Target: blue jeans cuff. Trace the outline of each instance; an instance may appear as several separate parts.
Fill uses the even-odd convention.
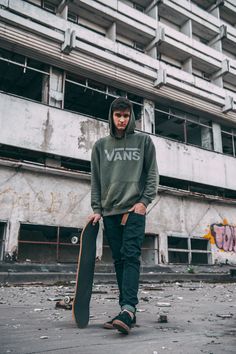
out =
[[[121,308],[121,310],[126,310],[131,312],[134,313],[136,312],[136,308],[132,306],[127,304],[128,305],[123,305]]]

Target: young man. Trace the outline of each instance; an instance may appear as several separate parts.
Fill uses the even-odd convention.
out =
[[[136,306],[139,302],[137,297],[139,284],[141,248],[145,232],[145,217],[147,205],[156,197],[158,177],[155,148],[149,135],[142,133],[135,132],[135,119],[131,102],[123,97],[119,97],[111,104],[109,116],[110,135],[97,141],[93,147],[91,163],[92,180],[91,185],[91,205],[94,213],[90,218],[96,223],[103,217],[105,232],[112,253],[120,295],[119,300],[121,311],[116,317],[104,324],[104,328],[115,328],[127,335],[132,327],[136,322]]]

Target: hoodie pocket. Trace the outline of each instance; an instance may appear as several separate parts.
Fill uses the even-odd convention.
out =
[[[111,184],[102,197],[102,207],[109,210],[114,208],[115,209],[119,209],[129,207],[139,200],[140,196],[139,184],[135,182],[116,182]]]

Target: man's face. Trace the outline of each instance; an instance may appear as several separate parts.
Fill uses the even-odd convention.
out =
[[[124,110],[115,110],[113,113],[113,121],[117,132],[120,133],[124,132],[129,122],[131,113],[129,108]]]

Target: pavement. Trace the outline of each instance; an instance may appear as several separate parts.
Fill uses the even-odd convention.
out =
[[[0,353],[25,354],[47,353],[86,354],[165,354],[169,353],[178,354],[197,354],[201,353],[212,354],[236,354],[236,304],[235,300],[236,288],[236,282],[213,283],[199,282],[176,282],[148,283],[143,282],[140,287],[136,327],[132,329],[129,335],[123,335],[114,330],[104,330],[101,325],[110,317],[117,314],[119,310],[117,303],[118,295],[118,290],[115,284],[95,283],[91,302],[90,323],[86,329],[78,329],[73,321],[71,310],[55,307],[57,301],[67,295],[73,295],[74,289],[74,281],[66,285],[54,286],[42,285],[1,285],[0,290]],[[159,323],[160,315],[167,316],[167,323]]]

